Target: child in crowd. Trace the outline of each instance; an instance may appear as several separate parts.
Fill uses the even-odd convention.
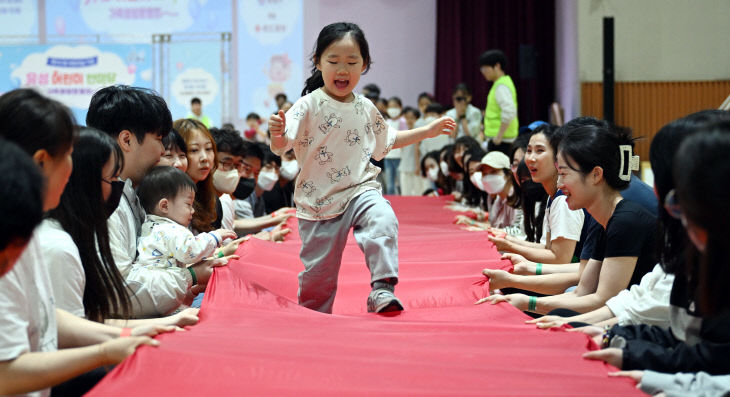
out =
[[[262,130],[261,126],[262,122],[261,117],[256,113],[251,112],[246,117],[246,122],[247,128],[244,132],[244,138],[249,141],[257,141],[262,142],[266,141],[267,137],[266,132]]]
[[[235,239],[236,235],[232,230],[220,229],[194,236],[188,228],[194,214],[193,205],[196,190],[196,186],[188,175],[173,167],[156,167],[144,178],[138,189],[138,195],[141,203],[148,215],[141,229],[141,234],[138,240],[138,261],[141,265],[159,267],[176,274],[182,289],[188,290],[199,282],[204,285],[212,274],[212,268],[207,272],[197,272],[191,267],[186,267],[212,255],[225,239]],[[157,308],[160,313],[168,313],[178,308],[170,305]]]
[[[415,144],[401,148],[401,158],[398,169],[399,175],[399,180],[401,195],[408,196],[413,196],[420,195],[425,189],[427,185],[424,180],[420,175],[420,166],[419,145]],[[405,107],[402,113],[406,125],[404,129],[411,129],[415,128],[415,123],[421,116],[420,112],[416,109],[411,107]]]
[[[445,146],[454,142],[453,138],[451,136],[443,135],[433,137],[422,140],[419,146],[419,156],[422,156],[431,151],[439,151]],[[444,107],[440,103],[433,102],[427,106],[424,116],[422,125],[428,125],[432,122],[442,117],[446,112]]]
[[[392,149],[407,146],[425,138],[452,133],[456,123],[450,118],[440,118],[423,127],[400,132],[388,126],[380,113],[371,102],[361,95],[352,94],[362,74],[367,71],[371,63],[368,45],[362,30],[356,24],[339,22],[328,25],[320,32],[312,59],[314,66],[301,97],[285,115],[282,111],[270,117],[271,149],[279,155],[293,148],[302,168],[296,184],[295,197],[302,246],[300,256],[305,268],[299,275],[299,304],[326,313],[332,312],[342,254],[351,227],[362,250],[371,273],[371,287],[367,307],[369,312],[399,311],[404,307],[393,292],[398,279],[397,242],[398,226],[394,211],[380,193],[381,187],[376,178],[380,170],[370,164],[370,158],[381,159]]]

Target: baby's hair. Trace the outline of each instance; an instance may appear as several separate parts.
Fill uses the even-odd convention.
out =
[[[197,191],[196,185],[188,175],[177,168],[166,166],[159,166],[154,168],[147,174],[138,187],[137,194],[143,207],[147,213],[152,213],[161,199],[166,198],[172,200],[181,192],[188,190]]]
[[[369,52],[369,48],[364,33],[357,24],[346,22],[339,22],[326,25],[319,34],[311,59],[313,64],[312,69],[312,75],[306,80],[304,88],[301,95],[304,96],[323,86],[324,82],[321,71],[316,68],[324,52],[333,42],[343,39],[346,35],[350,34],[355,42],[357,43],[365,66],[364,75],[370,68],[372,61]]]
[[[162,142],[165,150],[171,150],[176,146],[182,153],[187,153],[187,146],[183,138],[175,128],[171,129],[169,134],[162,138]]]

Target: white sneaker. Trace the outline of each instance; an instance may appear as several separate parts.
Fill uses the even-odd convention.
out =
[[[389,289],[382,288],[371,291],[367,300],[367,308],[368,312],[383,313],[385,312],[400,311],[404,310],[402,303]]]

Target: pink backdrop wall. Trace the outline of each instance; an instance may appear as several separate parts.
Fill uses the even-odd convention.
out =
[[[322,27],[332,22],[345,21],[357,23],[363,30],[369,43],[373,65],[370,71],[361,78],[358,89],[369,83],[376,83],[381,89],[381,94],[387,97],[400,96],[405,105],[415,106],[418,94],[424,91],[432,93],[434,88],[436,36],[436,0],[373,0],[365,1],[343,0],[304,0],[304,10],[303,45],[306,58],[311,55],[318,34]],[[304,76],[309,78],[311,62],[307,61]]]

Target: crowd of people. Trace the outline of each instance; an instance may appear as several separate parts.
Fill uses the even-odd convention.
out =
[[[280,242],[288,235],[287,220],[296,214],[302,241],[299,304],[331,314],[342,251],[352,227],[371,273],[368,310],[379,313],[405,309],[394,293],[398,281],[397,218],[381,193],[409,195],[453,195],[454,222],[485,237],[514,266],[512,271],[483,269],[491,294],[476,303],[509,304],[535,317],[530,322],[541,328],[565,327],[590,335],[598,349],[585,354],[585,359],[602,360],[622,370],[613,375],[632,377],[646,392],[673,395],[730,390],[729,306],[721,297],[730,271],[721,236],[729,221],[726,207],[730,193],[722,181],[730,177],[725,155],[730,151],[730,113],[705,110],[673,121],[658,131],[651,144],[650,159],[655,182],[653,189],[632,174],[639,168],[631,131],[591,117],[579,117],[560,127],[539,121],[518,129],[515,91],[501,51],[488,51],[478,59],[485,79],[494,82],[484,114],[471,104],[471,91],[464,83],[454,87],[450,111],[422,93],[417,108],[403,107],[400,97],[382,98],[376,85],[365,86],[361,95],[352,92],[371,62],[363,32],[354,24],[339,23],[326,26],[317,41],[313,69],[301,98],[292,105],[283,94],[277,97],[278,112],[268,118],[268,131],[261,131],[261,117],[252,113],[243,132],[230,125],[215,128],[201,116],[198,99],[189,118],[174,120],[163,98],[149,90],[126,86],[109,86],[93,94],[84,127],[79,127],[67,107],[30,89],[17,89],[0,96],[0,211],[4,215],[0,248],[0,394],[34,393],[41,395],[80,395],[140,345],[158,345],[152,337],[196,324],[202,295],[216,267],[225,265],[249,238]]]

